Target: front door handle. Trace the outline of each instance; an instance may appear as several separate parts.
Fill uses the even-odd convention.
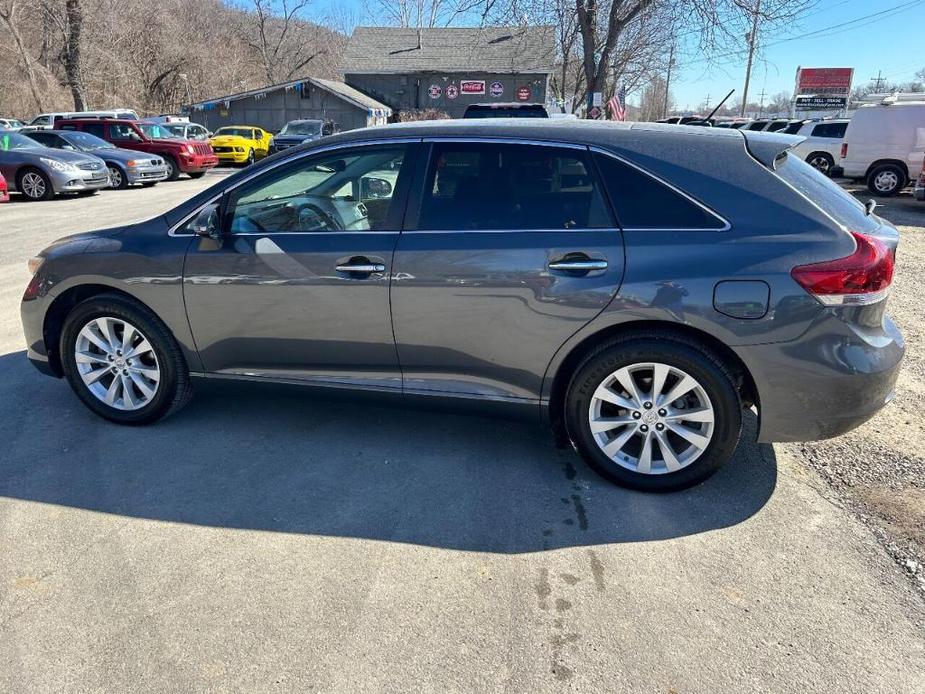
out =
[[[337,265],[335,269],[339,272],[350,273],[361,273],[366,274],[384,272],[385,270],[385,265],[377,263],[358,263],[354,264],[347,264]]]
[[[609,267],[607,260],[595,260],[588,258],[565,258],[560,260],[550,262],[548,266],[550,270],[572,272],[585,272],[605,270]]]

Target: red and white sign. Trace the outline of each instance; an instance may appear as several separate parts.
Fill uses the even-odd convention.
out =
[[[485,88],[486,84],[484,80],[460,80],[460,92],[464,94],[479,95],[485,95]]]
[[[797,67],[795,95],[830,95],[835,96],[842,95],[847,96],[850,92],[854,68],[809,68]]]
[[[522,86],[517,89],[516,96],[519,101],[527,101],[531,98],[532,92],[531,88],[528,86]]]
[[[442,88],[438,84],[433,84],[429,87],[428,91],[430,98],[435,99],[439,99],[442,93]]]
[[[456,99],[459,94],[459,88],[455,85],[451,84],[446,87],[445,92],[446,98],[451,99]]]

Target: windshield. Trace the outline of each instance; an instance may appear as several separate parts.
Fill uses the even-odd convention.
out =
[[[161,126],[176,136],[181,137],[185,134],[185,124],[165,124]]]
[[[229,127],[225,127],[217,130],[214,135],[217,136],[221,135],[230,136],[239,136],[248,139],[252,139],[253,135],[253,130],[249,128]]]
[[[864,205],[846,192],[837,184],[798,157],[785,153],[775,161],[775,171],[787,182],[841,225],[853,231],[868,232],[875,230],[879,225],[876,217],[867,214]]]
[[[153,139],[172,139],[177,138],[175,134],[162,125],[145,123],[138,123],[138,126],[142,131],[146,137]]]
[[[321,133],[322,121],[294,121],[286,124],[279,133],[281,135],[316,135]]]
[[[0,151],[6,151],[30,149],[45,149],[44,146],[26,136],[10,132],[0,133]]]
[[[96,136],[85,132],[74,131],[62,136],[67,142],[80,149],[85,151],[97,149],[115,149],[114,145]]]

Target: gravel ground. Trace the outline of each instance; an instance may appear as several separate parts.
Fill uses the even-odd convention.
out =
[[[902,235],[897,257],[898,262],[889,309],[905,336],[907,351],[893,402],[868,423],[844,436],[827,441],[789,445],[792,453],[819,472],[835,491],[835,499],[852,509],[870,528],[925,595],[925,419],[920,415],[925,409],[925,319],[921,295],[925,273],[925,203],[917,202],[907,193],[890,200],[882,201],[876,212],[899,226]],[[862,201],[869,197],[863,187],[847,186]]]

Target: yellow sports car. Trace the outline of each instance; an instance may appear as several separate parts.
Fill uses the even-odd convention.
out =
[[[210,139],[211,146],[220,161],[239,164],[250,164],[259,159],[267,156],[271,137],[269,133],[258,127],[252,126],[225,126],[215,131]]]

